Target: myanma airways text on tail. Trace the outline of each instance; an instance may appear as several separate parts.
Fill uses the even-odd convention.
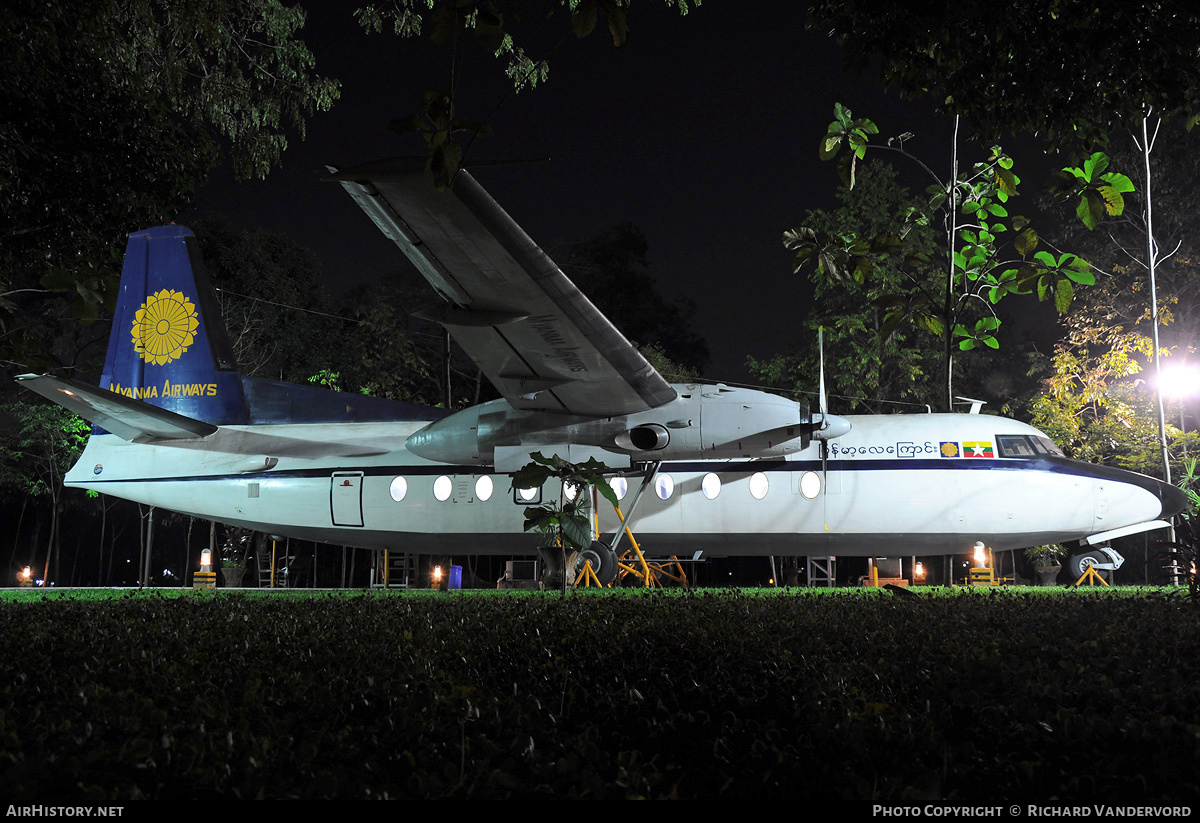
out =
[[[448,193],[436,192],[417,161],[390,160],[331,174],[404,253],[445,301],[431,317],[445,326],[504,398],[456,412],[240,375],[191,231],[174,225],[131,234],[100,388],[49,375],[20,377],[22,384],[94,422],[93,435],[65,483],[255,530],[345,545],[416,552],[534,553],[536,538],[522,531],[526,495],[511,490],[508,476],[537,450],[576,462],[595,456],[614,470],[613,485],[622,495],[639,496],[635,529],[651,553],[842,555],[962,553],[979,539],[997,550],[1071,541],[1098,542],[1160,527],[1187,503],[1182,491],[1146,476],[1066,459],[1044,433],[1016,421],[981,414],[924,414],[838,417],[768,393],[716,384],[669,385],[465,171]],[[605,535],[620,531],[614,514],[599,519]]]

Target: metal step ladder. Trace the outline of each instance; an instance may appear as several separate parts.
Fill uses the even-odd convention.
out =
[[[836,587],[836,556],[808,556],[806,573],[807,586],[812,587],[816,586],[829,587]]]
[[[419,578],[417,570],[418,555],[409,553],[385,550],[381,552],[374,552],[375,558],[371,576],[371,588],[419,588]]]
[[[288,581],[286,571],[294,559],[290,554],[290,539],[281,542],[268,538],[255,549],[255,554],[258,576],[258,588],[288,588]]]

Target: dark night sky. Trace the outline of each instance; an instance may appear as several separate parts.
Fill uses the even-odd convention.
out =
[[[584,41],[568,40],[552,57],[548,84],[510,98],[494,119],[495,136],[477,141],[465,163],[502,206],[548,251],[614,223],[631,221],[648,237],[650,271],[667,297],[690,297],[696,302],[698,331],[707,339],[713,356],[707,378],[746,381],[745,357],[785,352],[797,335],[808,292],[802,279],[790,273],[790,254],[780,245],[781,232],[798,224],[807,209],[831,206],[838,181],[835,169],[817,158],[817,143],[838,100],[880,125],[881,137],[912,130],[919,138],[908,145],[937,158],[945,154],[950,128],[932,118],[929,103],[903,103],[873,81],[843,73],[841,54],[833,40],[805,30],[803,11],[788,14],[713,0],[683,17],[651,1],[634,5],[629,41],[618,50],[600,28]],[[342,80],[342,98],[331,111],[312,118],[307,141],[292,140],[281,167],[262,182],[234,183],[228,169],[221,169],[198,194],[197,209],[180,220],[211,211],[226,212],[238,227],[261,226],[286,232],[321,256],[326,279],[337,288],[380,279],[407,265],[399,249],[383,237],[337,185],[319,182],[325,162],[343,167],[387,156],[422,153],[420,137],[399,138],[386,131],[387,121],[415,110],[425,89],[447,87],[449,52],[422,41],[362,33],[343,4],[328,4],[311,13],[303,35],[317,57],[318,72]],[[499,62],[474,48],[462,78],[459,113],[485,115],[508,89]],[[553,20],[549,28],[557,35],[566,21]]]

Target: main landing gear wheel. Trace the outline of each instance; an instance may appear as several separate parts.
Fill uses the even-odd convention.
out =
[[[1066,567],[1072,583],[1076,581],[1085,574],[1089,566],[1105,564],[1111,566],[1111,559],[1101,551],[1090,551],[1082,554],[1073,554],[1067,559]],[[1103,574],[1107,569],[1098,568],[1097,573]]]
[[[602,584],[607,585],[615,581],[619,568],[615,553],[607,546],[599,541],[593,541],[588,548],[578,553],[575,565],[575,572],[576,576],[582,571],[584,562],[590,562],[592,568]]]

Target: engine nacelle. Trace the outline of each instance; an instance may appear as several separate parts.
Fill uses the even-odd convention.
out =
[[[615,443],[618,448],[631,452],[643,452],[658,451],[667,447],[670,442],[670,434],[668,429],[660,424],[646,424],[636,426],[618,434],[615,438]]]
[[[731,458],[780,458],[806,449],[814,438],[835,436],[849,430],[849,421],[829,415],[827,421],[811,414],[807,405],[761,391],[717,385],[676,385],[677,399],[657,408],[632,414],[598,418],[544,411],[515,409],[504,400],[492,401],[435,421],[407,438],[407,450],[430,461],[461,465],[490,465],[507,472],[510,465],[528,463],[523,457],[533,452],[558,453],[566,460],[568,451],[583,453],[594,450],[610,467],[615,461],[603,457],[604,452],[625,461],[718,459]]]

